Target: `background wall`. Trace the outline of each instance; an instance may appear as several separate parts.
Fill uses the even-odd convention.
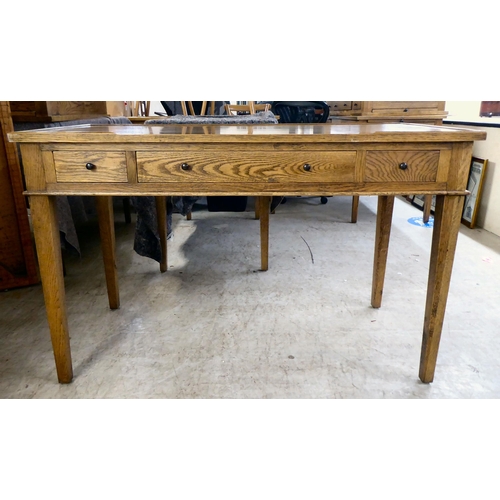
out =
[[[476,226],[500,236],[500,173],[498,165],[500,165],[500,117],[479,117],[480,101],[446,101],[445,109],[448,113],[447,121],[452,121],[458,123],[467,122],[466,127],[478,128],[487,132],[487,139],[483,141],[478,141],[474,143],[473,156],[488,160],[487,170],[483,186],[483,191]],[[499,124],[499,127],[488,127],[487,124]]]

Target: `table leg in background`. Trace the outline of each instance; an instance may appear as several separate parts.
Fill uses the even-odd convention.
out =
[[[116,261],[116,247],[115,240],[114,217],[113,212],[112,197],[108,196],[95,196],[96,203],[104,266],[109,304],[111,309],[118,309],[120,305],[118,279]]]
[[[460,223],[464,200],[464,196],[453,196],[437,195],[436,201],[429,273],[421,355],[419,376],[422,382],[429,383],[433,381],[446,305]]]
[[[161,255],[160,270],[162,273],[167,271],[167,221],[166,200],[166,196],[159,196],[155,197],[157,216],[158,229],[160,241],[161,249]]]
[[[260,198],[258,197],[256,197],[254,201],[255,201],[255,220],[258,220],[260,216],[259,214],[260,204]]]
[[[270,210],[271,196],[262,196],[258,198],[259,209],[260,231],[261,253],[261,271],[268,271],[269,240],[269,220]]]
[[[351,218],[351,223],[357,223],[359,204],[359,196],[353,196],[352,199]]]
[[[431,212],[432,200],[433,195],[425,195],[424,197],[423,218],[423,222],[425,223],[429,222]]]
[[[386,267],[391,228],[394,203],[394,196],[379,196],[378,201],[375,243],[374,260],[371,305],[375,308],[380,308],[381,306]]]
[[[60,383],[68,383],[72,381],[73,375],[65,295],[60,236],[56,210],[56,198],[51,196],[30,196],[30,207],[43,291],[55,361],[58,379]]]

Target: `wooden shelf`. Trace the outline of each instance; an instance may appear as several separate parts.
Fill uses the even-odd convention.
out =
[[[26,200],[23,194],[23,184],[21,170],[17,150],[17,146],[13,143],[8,142],[7,133],[13,132],[13,125],[10,113],[9,102],[0,100],[0,126],[1,130],[0,137],[0,286],[1,290],[31,285],[39,282],[33,242],[30,229]]]

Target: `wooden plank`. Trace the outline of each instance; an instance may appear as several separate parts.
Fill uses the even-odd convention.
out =
[[[72,120],[105,116],[126,116],[125,101],[10,101],[12,112],[12,117],[15,122],[50,122]]]
[[[13,132],[13,125],[11,120],[9,103],[5,101],[0,101],[0,239],[0,289],[7,289],[31,285],[39,282],[37,267],[32,236],[29,223],[26,199],[23,195],[23,184],[21,170],[16,145],[7,141],[7,134]]]
[[[52,194],[73,196],[78,195],[141,196],[155,196],[159,194],[164,194],[188,196],[215,196],[219,195],[238,196],[256,196],[260,195],[281,196],[323,196],[338,195],[342,196],[361,195],[395,195],[428,194],[448,194],[467,195],[465,188],[461,190],[448,190],[446,183],[412,183],[411,185],[402,183],[319,183],[315,184],[301,183],[300,186],[294,185],[283,185],[279,183],[245,182],[239,183],[212,183],[208,185],[201,182],[166,182],[164,183],[146,183],[128,184],[122,183],[96,184],[90,183],[86,185],[75,183],[68,183],[52,184],[41,190],[29,190],[29,195]]]

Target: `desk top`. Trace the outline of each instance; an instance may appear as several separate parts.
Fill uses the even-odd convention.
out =
[[[8,137],[11,142],[28,143],[117,143],[121,142],[166,143],[201,143],[205,142],[218,143],[285,143],[298,142],[302,143],[379,142],[460,142],[486,139],[486,132],[472,129],[444,126],[437,126],[401,123],[395,124],[312,124],[246,125],[206,125],[200,126],[170,125],[84,125],[24,131],[10,133]]]

